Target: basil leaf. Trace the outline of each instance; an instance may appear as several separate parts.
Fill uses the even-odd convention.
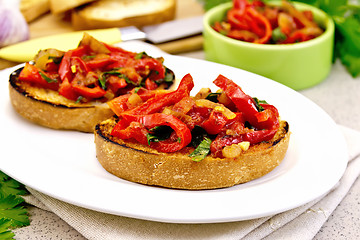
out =
[[[40,71],[38,73],[40,74],[42,78],[43,78],[49,83],[57,82],[57,80],[56,79],[52,79],[50,78]]]
[[[83,96],[79,96],[76,101],[75,103],[79,103],[83,98]]]
[[[253,99],[255,103],[256,107],[258,111],[259,112],[264,111],[264,108],[259,104],[269,104],[264,100],[259,100],[258,98],[254,97]]]
[[[146,135],[148,143],[149,146],[151,142],[157,142],[165,140],[169,138],[171,134],[174,130],[170,127],[165,125],[161,125],[153,128],[148,131],[151,132]]]
[[[219,97],[220,93],[210,93],[205,99],[209,100],[213,102],[218,103],[218,95]]]
[[[211,142],[212,142],[210,138],[205,137],[204,139],[192,153],[187,156],[192,157],[192,160],[198,162],[199,162],[205,158],[209,153],[210,152],[210,148]]]
[[[59,57],[49,56],[48,59],[50,59],[56,64],[60,64],[63,58],[63,56]]]
[[[107,80],[105,75],[103,74],[101,74],[98,80],[102,89],[106,90],[106,80]]]
[[[149,56],[145,53],[147,52],[140,52],[136,54],[134,58],[134,59],[138,60],[136,59],[142,59],[144,55],[145,56]]]

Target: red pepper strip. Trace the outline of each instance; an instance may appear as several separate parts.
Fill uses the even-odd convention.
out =
[[[73,89],[68,79],[69,78],[65,78],[61,84],[59,88],[59,94],[63,96],[68,99],[76,101],[77,100],[79,96]]]
[[[75,57],[80,57],[87,54],[88,50],[88,47],[86,46],[82,46],[72,50],[70,50],[66,52],[61,62],[59,67],[59,71],[60,77],[63,82],[66,77],[71,83],[72,78],[71,63],[71,57],[77,56]]]
[[[224,90],[226,94],[231,100],[235,105],[239,111],[243,113],[244,119],[250,123],[250,124],[258,129],[273,129],[273,128],[277,129],[279,124],[278,113],[275,107],[271,105],[267,104],[261,105],[266,109],[271,110],[271,116],[265,121],[259,122],[257,116],[262,115],[258,111],[255,104],[253,98],[243,92],[242,89],[231,80],[221,75],[220,74],[216,80],[215,78],[214,84]]]
[[[258,112],[258,111],[255,104],[253,98],[243,92],[242,89],[231,80],[223,76],[224,75],[220,75],[214,80],[214,84],[224,90],[226,94],[231,100],[235,105],[240,112],[242,112],[245,119],[247,121],[252,125],[256,127],[256,125],[258,122],[255,116]]]
[[[137,122],[130,122],[130,123],[126,120],[125,119],[121,119],[115,126],[112,131],[111,135],[119,138],[124,140],[129,139],[134,139],[138,142],[144,145],[148,145],[147,138],[148,130],[141,123]]]
[[[160,113],[153,113],[155,114],[143,115],[123,115],[123,120],[121,121],[126,121],[130,123],[137,122],[144,126],[147,129],[151,129],[157,126],[163,126],[165,125],[170,127],[173,129],[180,140],[171,141],[167,140],[156,142],[151,142],[150,147],[155,149],[161,152],[175,152],[180,150],[188,145],[191,141],[191,132],[189,128],[182,121],[171,115],[164,114]],[[134,128],[131,129],[131,123],[125,130],[119,129],[124,127],[123,122],[119,124],[123,126],[115,127],[111,134],[116,137],[123,137],[132,136],[136,133]],[[146,137],[146,134],[145,137],[138,137],[143,142]],[[122,134],[122,131],[128,132],[126,134]]]
[[[154,81],[149,79],[148,77],[145,81],[145,88],[149,90],[153,90],[157,88],[158,86]]]
[[[109,57],[105,57],[103,58],[98,59],[94,59],[87,61],[86,60],[86,65],[91,69],[95,70],[100,69],[102,69],[115,62],[115,59]]]
[[[252,42],[259,38],[255,33],[245,30],[238,30],[234,29],[236,30],[230,30],[227,35],[229,37],[240,40],[250,42]]]
[[[248,1],[246,0],[233,0],[233,8],[241,11],[245,11],[243,10],[245,9],[247,5],[249,5]]]
[[[183,77],[176,91],[171,92],[163,95],[156,95],[155,97],[148,100],[141,105],[132,109],[128,111],[126,111],[126,114],[133,115],[149,114],[158,112],[159,111],[163,108],[167,106],[172,105],[176,103],[182,99],[184,97],[189,96],[190,92],[194,86],[193,80],[190,74],[188,74]]]
[[[76,84],[71,84],[73,89],[77,94],[86,98],[89,99],[101,98],[102,97],[106,94],[106,91],[99,86],[95,86],[94,88],[91,88],[84,86]],[[75,81],[72,82],[75,83]]]
[[[272,139],[276,133],[278,129],[269,129],[271,130],[266,130],[252,131],[242,134],[238,136],[222,136],[218,135],[218,137],[211,143],[210,150],[215,156],[216,157],[222,157],[222,150],[225,146],[229,146],[229,145],[241,143],[241,142],[246,141],[250,142],[250,144],[256,144],[264,141],[268,141]]]
[[[128,105],[127,103],[130,96],[134,90],[134,88],[130,93],[122,95],[107,102],[107,103],[113,112],[118,116],[125,111],[128,110]],[[141,88],[137,90],[137,93],[144,102],[156,96],[162,96],[166,93],[162,92],[148,91],[147,89]]]
[[[44,72],[35,66],[28,63],[26,63],[23,69],[20,73],[19,76],[19,80],[28,82],[45,88],[54,90],[56,91],[59,87],[58,79],[55,79],[58,81],[54,82],[48,82],[43,78],[39,72],[50,78],[52,77],[49,74]]]
[[[308,27],[316,27],[317,25],[316,23],[311,21],[301,12],[296,9],[292,4],[287,1],[282,1],[282,6],[288,13],[299,21],[303,26]]]
[[[125,88],[128,84],[127,84],[125,79],[117,76],[112,75],[107,78],[107,83],[109,90],[110,88],[112,92],[116,94],[119,89]]]
[[[273,105],[265,104],[261,104],[261,105],[265,110],[260,112],[257,114],[256,115],[258,122],[257,127],[260,129],[278,129],[279,125],[279,115],[277,110]]]
[[[125,111],[128,110],[128,105],[126,104],[131,94],[130,93],[128,94],[122,95],[107,102],[107,103],[112,111],[118,116]]]
[[[232,27],[232,28],[244,30],[250,30],[250,28],[249,23],[245,17],[244,13],[242,13],[237,9],[233,9],[235,8],[231,9],[227,12],[227,20],[230,24]]]
[[[220,133],[220,132],[227,122],[229,120],[221,113],[216,111],[212,111],[208,119],[203,122],[201,126],[201,127],[205,129],[208,134],[214,135]]]
[[[155,71],[151,74],[150,79],[155,80],[163,79],[165,76],[165,69],[163,65],[159,60],[152,58],[144,58],[142,59],[138,59],[135,64],[135,66],[134,66],[137,71],[143,71],[149,69]]]
[[[247,11],[254,20],[259,23],[262,24],[265,30],[265,34],[258,39],[253,42],[256,43],[261,43],[259,44],[267,43],[270,39],[272,35],[272,30],[271,25],[268,19],[267,19],[261,14],[254,9],[252,8],[248,8]]]
[[[135,57],[137,53],[128,51],[122,48],[111,45],[104,43],[103,43],[110,52],[115,54],[118,55],[124,56],[128,58],[131,57],[129,58],[133,58]]]

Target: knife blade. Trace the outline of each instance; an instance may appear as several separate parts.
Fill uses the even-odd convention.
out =
[[[85,31],[98,40],[110,44],[114,44],[122,41],[137,40],[147,40],[153,43],[157,44],[196,35],[202,33],[202,20],[203,16],[197,16],[188,18],[175,20],[154,25],[144,26],[141,30],[133,26],[120,28],[114,28],[78,31],[54,35],[32,39],[5,47],[0,49],[0,58],[15,62],[24,62],[31,61],[40,49],[55,48],[64,51],[76,48],[83,36]]]

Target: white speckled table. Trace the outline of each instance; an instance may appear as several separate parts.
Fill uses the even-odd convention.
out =
[[[360,95],[360,78],[353,79],[339,62],[335,62],[331,72],[327,79],[315,87],[300,91],[304,95],[313,101],[325,110],[337,123],[359,131],[360,131]],[[329,218],[315,237],[315,239],[360,239],[360,180],[357,179],[349,192]],[[15,230],[16,235],[16,239],[85,239],[84,237],[53,213],[34,207],[30,207],[31,221],[31,225],[26,227]],[[202,51],[180,54],[183,56],[205,59]]]

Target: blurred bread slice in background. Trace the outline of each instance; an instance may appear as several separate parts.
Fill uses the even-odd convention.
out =
[[[49,0],[50,2],[50,7],[51,13],[55,14],[55,15],[64,13],[77,7],[90,2],[95,1],[93,0]]]
[[[27,22],[29,23],[48,12],[49,12],[50,8],[50,5],[49,0],[21,0],[20,3],[20,10],[24,17]]]
[[[71,18],[73,28],[77,30],[104,28],[117,27],[132,26],[143,27],[141,26],[156,24],[174,19],[176,14],[176,0],[99,0],[79,7],[73,10]]]

